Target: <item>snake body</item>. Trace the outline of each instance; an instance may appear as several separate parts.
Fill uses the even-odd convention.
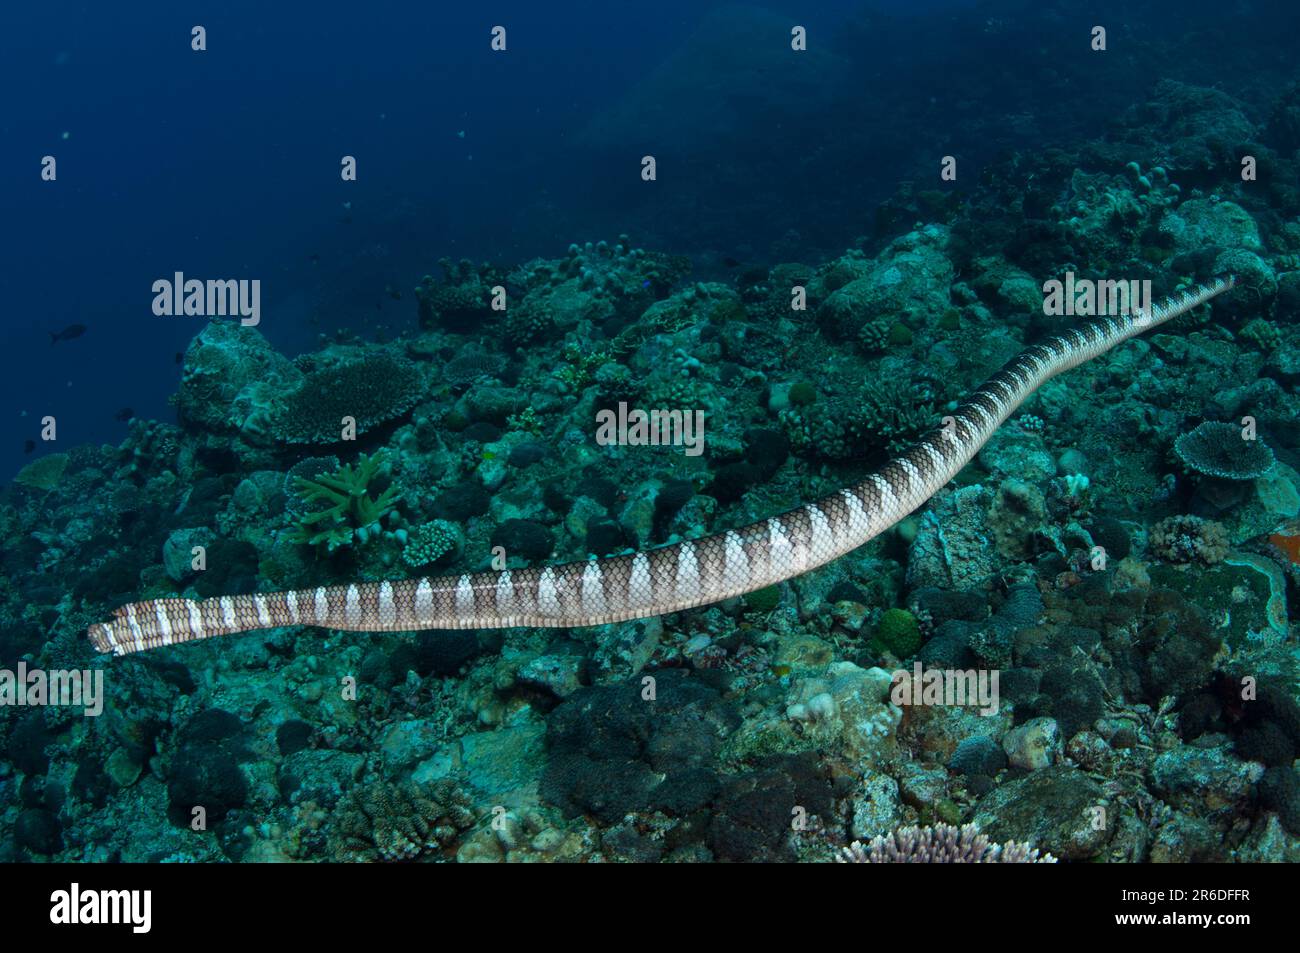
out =
[[[1234,286],[1229,275],[1130,314],[1100,318],[1028,347],[970,395],[932,432],[858,483],[816,501],[741,528],[626,555],[528,568],[198,599],[166,598],[131,603],[116,610],[113,620],[92,626],[87,634],[98,650],[118,655],[194,640],[266,628],[301,624],[356,631],[589,626],[669,613],[729,599],[798,576],[848,553],[894,525],[924,503],[971,460],[1000,425],[1045,381],[1102,354],[1131,337],[1186,313]]]

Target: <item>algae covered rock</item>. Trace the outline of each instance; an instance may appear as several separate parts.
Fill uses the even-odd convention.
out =
[[[993,500],[993,493],[982,485],[972,485],[932,498],[930,507],[923,515],[909,554],[907,582],[909,588],[931,587],[960,590],[976,588],[995,572],[997,555],[989,543],[993,533],[988,521],[988,513]]]
[[[302,374],[290,361],[275,351],[257,329],[230,322],[212,322],[193,338],[184,353],[181,380],[176,401],[179,420],[183,428],[225,435],[240,433],[254,443],[271,442],[271,423],[277,413],[279,396],[300,382]]]
[[[1094,823],[1097,808],[1113,811],[1100,785],[1077,768],[1057,766],[1044,768],[1020,779],[1003,784],[981,800],[972,819],[976,826],[994,840],[1024,841],[1059,858],[1070,860],[1086,860],[1099,854],[1113,834],[1114,826]]]
[[[1218,201],[1208,198],[1187,199],[1162,219],[1159,230],[1171,240],[1179,251],[1197,251],[1208,246],[1216,246],[1260,251],[1263,247],[1255,221],[1245,209],[1231,201]]]
[[[949,305],[949,289],[955,273],[946,253],[949,232],[944,226],[932,225],[898,239],[888,247],[866,275],[851,281],[831,293],[818,309],[818,321],[825,327],[845,337],[855,337],[866,324],[879,315],[890,315],[905,325],[921,326],[944,312]]]

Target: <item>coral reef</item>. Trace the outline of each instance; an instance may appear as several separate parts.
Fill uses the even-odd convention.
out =
[[[1300,861],[1300,673],[1291,608],[1300,589],[1300,271],[1300,197],[1291,186],[1229,177],[1247,143],[1286,177],[1296,170],[1300,115],[1294,88],[1251,103],[1229,91],[1162,79],[1100,135],[1043,149],[1040,136],[988,158],[960,191],[924,187],[928,167],[882,202],[862,207],[835,193],[868,234],[822,249],[808,235],[673,254],[656,229],[568,245],[526,262],[442,262],[381,342],[343,334],[290,361],[253,328],[212,321],[183,350],[174,423],[132,419],[119,446],[61,447],[30,462],[0,494],[0,655],[48,668],[112,665],[101,719],[53,706],[0,710],[0,860],[184,860],[1084,862]],[[926,506],[880,537],[820,570],[718,605],[590,629],[353,634],[294,626],[153,651],[147,662],[95,660],[83,629],[130,599],[212,596],[527,565],[633,551],[746,524],[839,488],[952,413],[958,400],[1024,346],[1064,328],[1043,310],[1043,282],[1065,275],[1150,279],[1158,296],[1231,269],[1242,276],[1239,291],[1046,384]],[[597,444],[591,421],[616,405],[704,412],[704,449]],[[726,140],[733,107],[667,82],[690,108],[681,123]],[[996,698],[925,696],[927,671],[950,679],[998,676]],[[695,206],[702,234],[738,235]],[[636,109],[609,114],[614,127],[643,121]]]

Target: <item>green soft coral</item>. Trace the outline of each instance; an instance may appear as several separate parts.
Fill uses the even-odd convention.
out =
[[[360,455],[355,467],[350,464],[343,465],[334,473],[321,475],[313,479],[295,477],[295,490],[307,505],[326,504],[325,508],[309,512],[300,517],[290,536],[293,541],[313,545],[324,545],[330,552],[350,544],[354,538],[365,539],[385,515],[393,509],[398,494],[396,486],[391,486],[373,496],[369,485],[383,464],[383,454]]]

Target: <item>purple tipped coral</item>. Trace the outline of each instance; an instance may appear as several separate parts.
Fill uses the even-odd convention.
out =
[[[1012,841],[1004,844],[994,844],[971,823],[962,827],[940,824],[929,827],[913,826],[896,830],[891,835],[875,837],[868,846],[855,842],[841,849],[835,860],[842,863],[1057,863],[1052,854],[1043,854],[1026,844]]]

